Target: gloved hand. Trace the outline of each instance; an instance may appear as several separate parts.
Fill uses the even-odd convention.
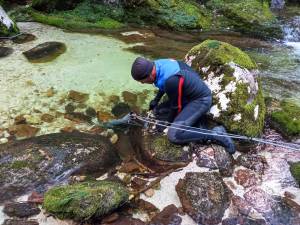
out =
[[[158,105],[158,101],[154,99],[154,100],[151,101],[149,105],[149,110],[152,110]]]

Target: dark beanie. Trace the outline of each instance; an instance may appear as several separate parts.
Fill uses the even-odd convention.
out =
[[[154,63],[142,57],[137,57],[132,65],[131,73],[132,77],[136,80],[141,80],[146,78],[152,71],[154,64]]]

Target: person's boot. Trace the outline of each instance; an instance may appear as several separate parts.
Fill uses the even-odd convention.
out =
[[[235,147],[233,140],[229,137],[221,136],[214,135],[213,140],[214,141],[218,142],[216,143],[224,147],[228,153],[233,154],[234,154],[236,150]],[[212,129],[213,133],[220,134],[220,135],[225,134],[226,136],[226,131],[224,127],[222,126],[217,126]]]

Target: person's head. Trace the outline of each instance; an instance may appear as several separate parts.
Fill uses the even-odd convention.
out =
[[[153,62],[146,59],[142,57],[137,57],[139,58],[136,58],[132,65],[131,72],[132,77],[137,81],[142,83],[146,83],[150,84],[154,83],[155,79],[155,73],[153,73],[153,70],[155,70],[155,67]]]

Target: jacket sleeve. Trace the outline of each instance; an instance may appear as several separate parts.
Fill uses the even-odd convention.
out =
[[[156,101],[159,102],[162,97],[165,93],[164,91],[159,90],[154,99],[152,99]]]
[[[168,95],[170,103],[171,103],[171,108],[170,112],[168,116],[168,122],[172,122],[180,111],[181,109],[181,101],[182,95],[181,97],[182,89],[182,85],[180,84],[181,76],[174,75],[176,76],[172,76],[166,80],[165,87],[166,94]]]

